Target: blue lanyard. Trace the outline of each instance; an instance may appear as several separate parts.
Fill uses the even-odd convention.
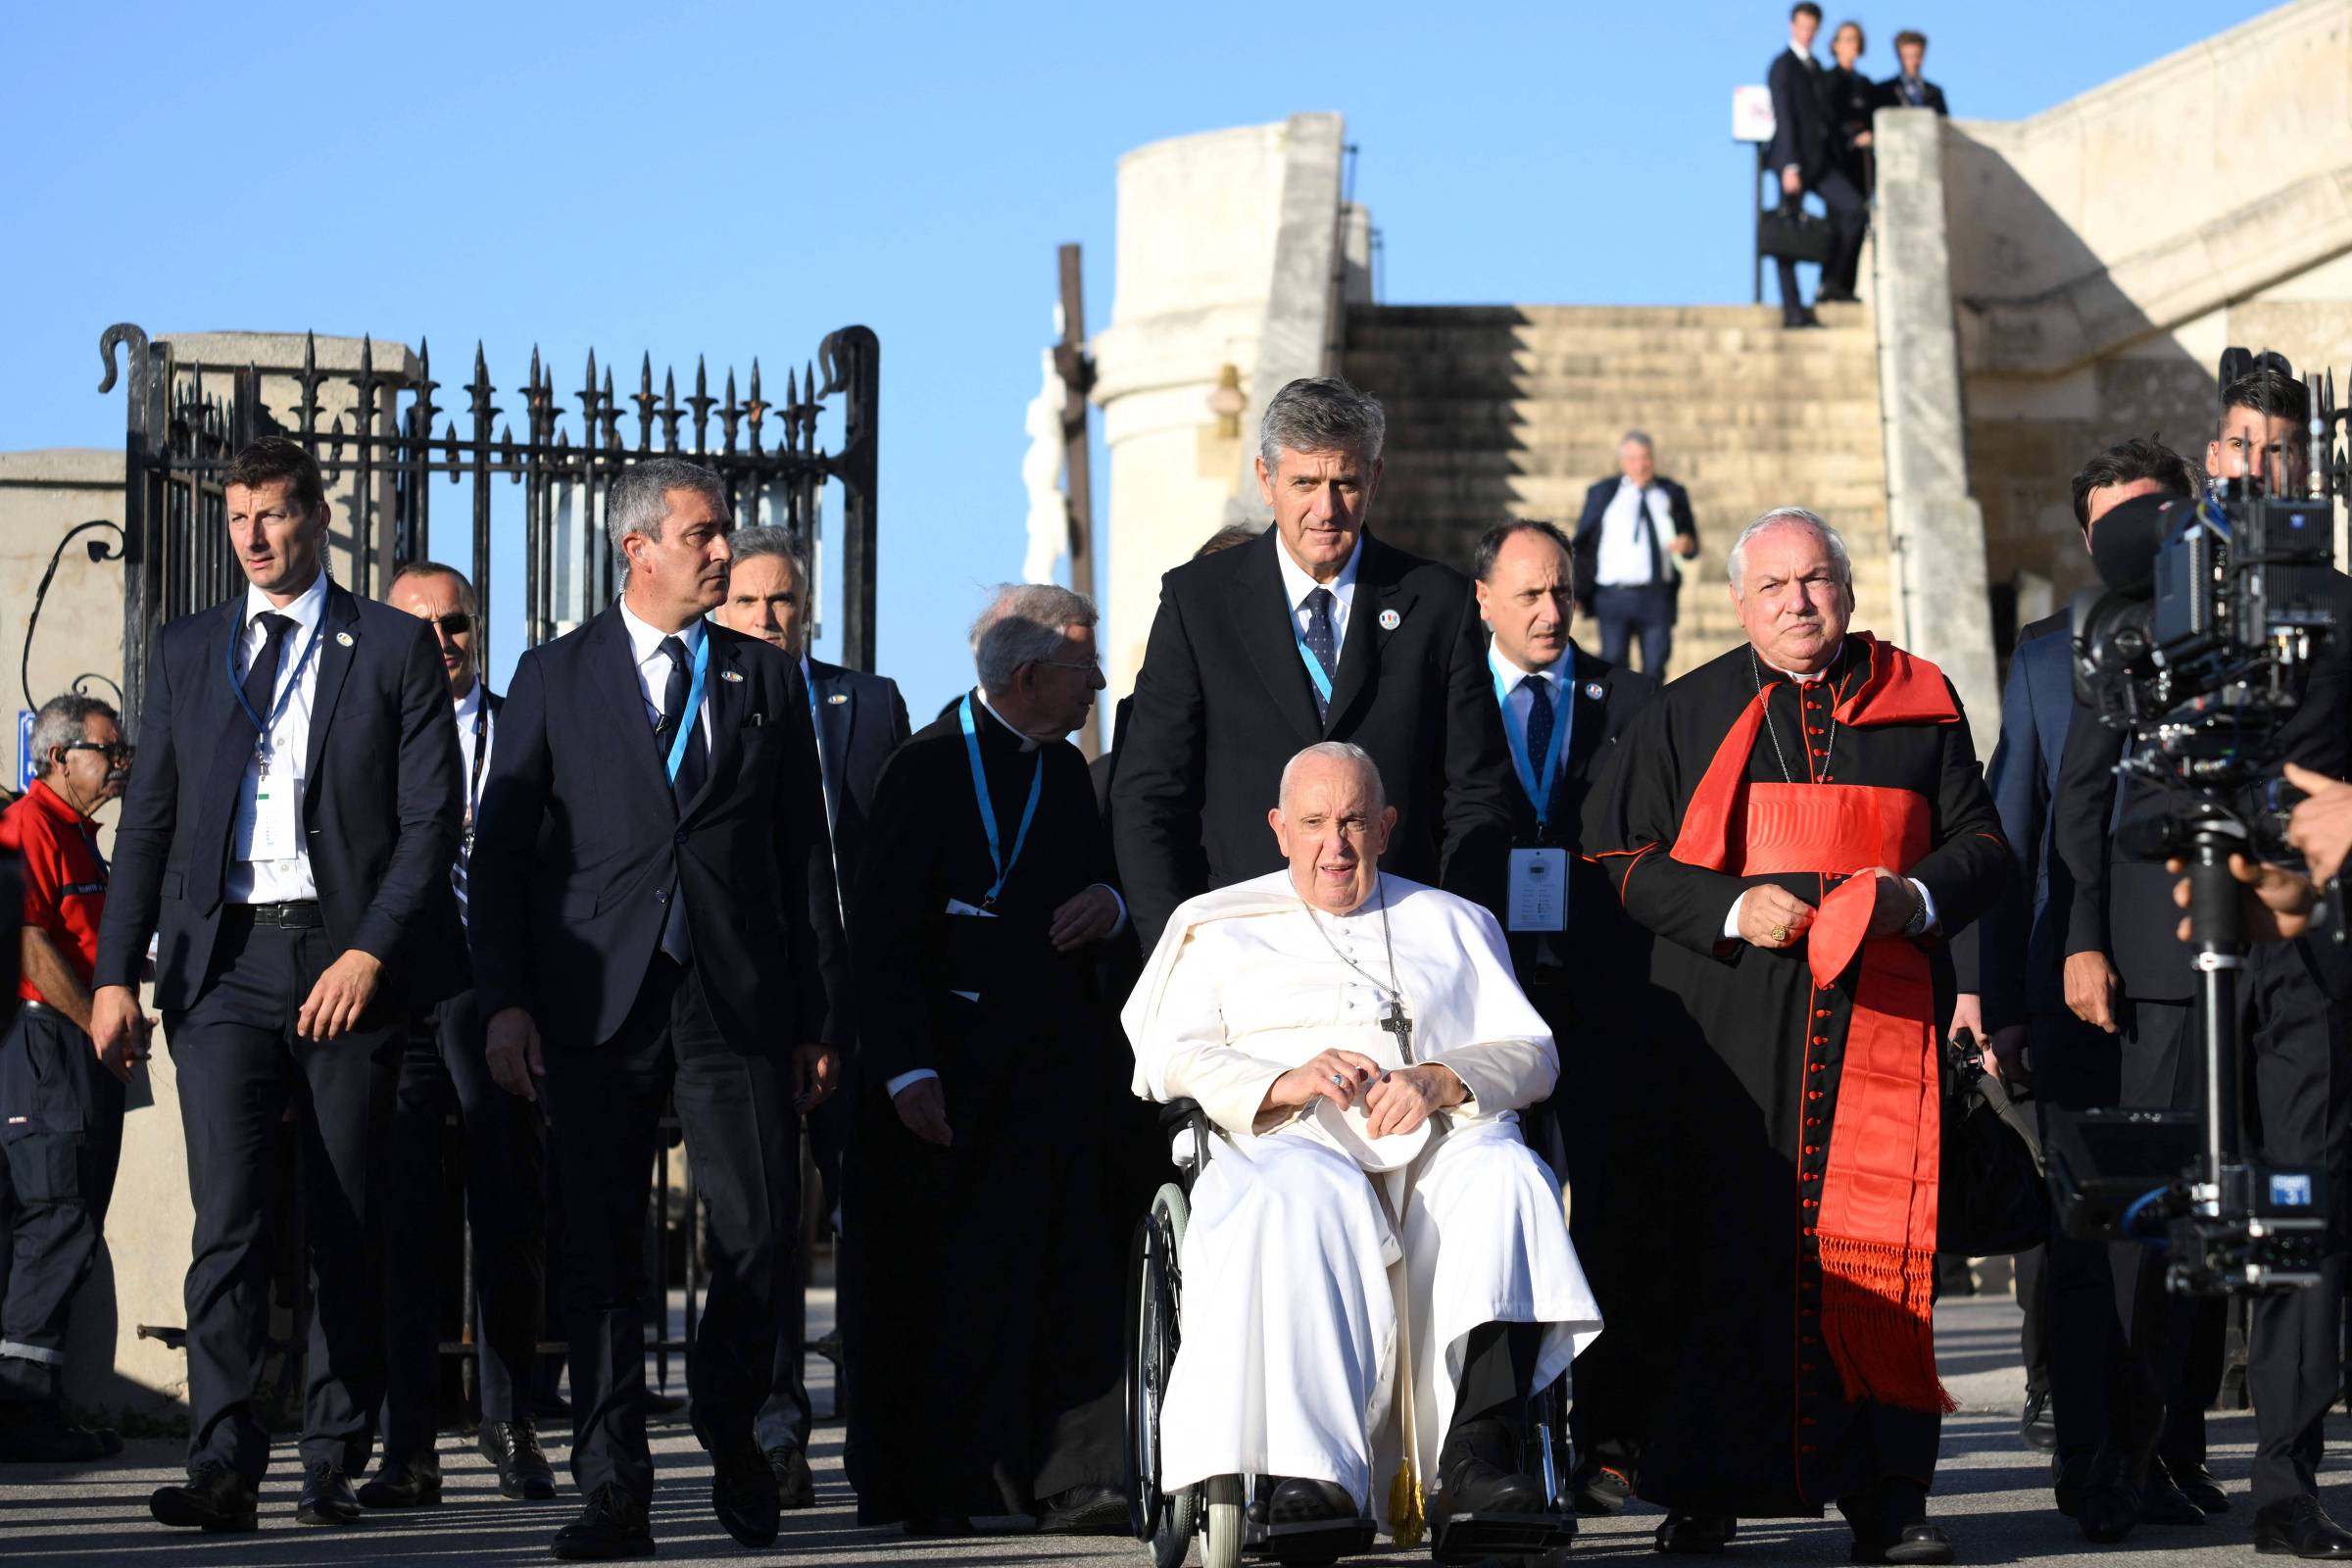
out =
[[[1524,727],[1509,700],[1509,691],[1500,672],[1495,673],[1495,688],[1514,768],[1531,801],[1539,830],[1545,825],[1558,764],[1565,751],[1569,733],[1567,684],[1561,683],[1561,696],[1555,703],[1555,721],[1540,780],[1529,755]],[[1540,679],[1529,675],[1526,680]]]
[[[1032,782],[1009,858],[1001,853],[1000,832],[982,763],[972,698],[968,692],[959,705],[959,716],[980,813],[996,878],[980,905],[984,910],[993,906],[1024,847],[1042,793],[1042,749],[1036,760]]]
[[[1304,642],[1303,633],[1297,636],[1297,647],[1312,682],[1327,707],[1332,700],[1334,688],[1331,677]]]
[[[667,780],[674,787],[686,751],[689,738],[698,720],[700,707],[704,697],[711,639],[707,632],[699,641],[692,667],[692,676],[684,711],[666,758]]]
[[[300,670],[315,649],[323,629],[324,614],[322,606],[320,613],[293,665],[280,671],[276,678],[279,689],[267,720],[256,710],[245,695],[236,670],[236,653],[249,624],[241,623],[238,635],[228,640],[225,651],[225,665],[229,686],[238,704],[257,729],[256,755],[266,760],[270,751],[269,736],[284,712],[299,684]]]

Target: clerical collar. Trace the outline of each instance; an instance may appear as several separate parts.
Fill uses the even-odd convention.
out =
[[[984,688],[975,687],[974,691],[980,707],[993,718],[1019,741],[1021,751],[1027,753],[1037,751],[1043,743],[1024,733],[1002,714],[990,702]]]
[[[1808,674],[1786,670],[1768,661],[1763,660],[1759,652],[1754,656],[1763,668],[1799,686],[1812,684],[1833,674],[1841,661],[1844,650],[1842,638],[1829,659],[1819,670]]]

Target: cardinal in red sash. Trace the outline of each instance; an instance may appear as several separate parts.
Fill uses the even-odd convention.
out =
[[[1676,1311],[1634,1331],[1667,1336],[1655,1364],[1674,1367],[1636,1479],[1640,1494],[1670,1509],[1657,1544],[1665,1551],[1719,1552],[1742,1516],[1811,1516],[1835,1502],[1853,1528],[1856,1562],[1948,1563],[1953,1548],[1925,1513],[1946,1396],[1935,1372],[1933,1303],[1942,1106],[1936,1019],[1949,1016],[1953,988],[1943,943],[1998,896],[2011,863],[1956,695],[1936,666],[1847,625],[1853,604],[1849,557],[1838,533],[1812,513],[1783,508],[1748,525],[1731,551],[1732,597],[1749,641],[1670,685],[1626,729],[1590,802],[1583,844],[1609,874],[1632,917],[1656,934],[1651,971],[1668,1022],[1653,1044],[1678,1097],[1655,1110],[1679,1156],[1650,1216],[1677,1238]]]

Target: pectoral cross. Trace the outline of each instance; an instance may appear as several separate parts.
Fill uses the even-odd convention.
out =
[[[1412,1024],[1403,1007],[1400,1000],[1392,999],[1379,1024],[1381,1029],[1395,1037],[1400,1058],[1406,1065],[1414,1062],[1411,1048]]]

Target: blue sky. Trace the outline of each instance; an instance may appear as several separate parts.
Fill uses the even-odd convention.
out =
[[[1360,149],[1355,189],[1386,236],[1385,300],[1396,303],[1734,302],[1748,298],[1748,153],[1728,143],[1729,88],[1757,79],[1786,33],[1781,3],[1243,5],[645,4],[183,7],[136,3],[14,8],[0,59],[0,137],[12,237],[0,254],[0,449],[121,442],[122,394],[96,395],[98,333],[122,318],[154,332],[266,328],[432,339],[445,383],[478,337],[501,383],[519,382],[535,342],[572,386],[589,348],[618,366],[764,361],[771,391],[834,325],[868,323],[882,341],[880,649],[920,721],[969,678],[960,633],[984,584],[1017,574],[1023,555],[1022,420],[1051,322],[1056,243],[1083,242],[1093,324],[1110,313],[1115,159],[1144,141],[1311,110],[1340,110]],[[2243,0],[1869,0],[1851,10],[1874,35],[1865,67],[1889,74],[1897,26],[1931,34],[1930,70],[1962,117],[2025,117],[2269,8]],[[503,667],[516,651],[511,593],[500,612]],[[496,569],[518,585],[517,552],[502,538]]]

